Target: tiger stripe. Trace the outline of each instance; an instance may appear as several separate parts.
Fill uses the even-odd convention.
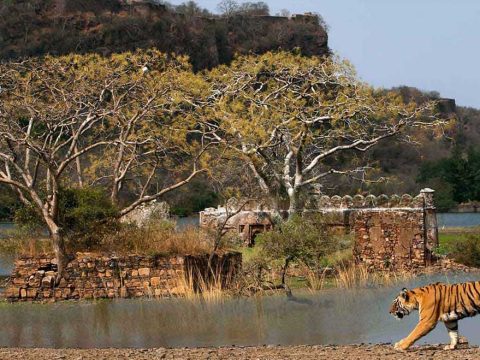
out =
[[[404,350],[408,348],[419,339],[427,334],[436,326],[438,322],[444,322],[449,334],[451,340],[450,345],[447,345],[446,349],[454,349],[460,341],[465,339],[458,336],[458,321],[464,318],[475,316],[480,313],[480,281],[455,284],[448,284],[438,283],[429,285],[411,290],[403,289],[399,295],[393,302],[389,312],[400,319],[409,314],[415,310],[420,310],[420,320],[415,329],[406,338],[395,344],[396,348]]]

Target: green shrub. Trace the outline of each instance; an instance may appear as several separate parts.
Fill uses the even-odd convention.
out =
[[[319,269],[325,262],[327,256],[335,253],[345,248],[334,235],[330,234],[321,216],[311,216],[307,217],[295,216],[290,219],[282,223],[273,231],[261,234],[257,237],[258,243],[261,248],[259,256],[270,262],[282,261],[282,285],[285,281],[285,277],[289,264],[293,262],[301,263],[312,269]]]
[[[467,266],[476,267],[480,267],[480,235],[470,235],[465,238],[450,242],[448,248],[448,252],[451,258],[453,258],[457,262],[463,264]]]
[[[117,210],[104,190],[100,188],[84,188],[80,189],[74,188],[60,190],[59,213],[59,217],[58,222],[63,230],[68,242],[69,250],[73,251],[78,250],[93,250],[100,246],[103,238],[107,232],[115,231],[118,226],[117,219]],[[46,227],[42,217],[34,207],[23,206],[15,212],[15,222],[17,225],[20,233],[41,234],[46,232]]]

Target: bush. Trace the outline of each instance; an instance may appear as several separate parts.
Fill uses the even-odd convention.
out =
[[[328,233],[327,227],[324,223],[321,216],[313,216],[305,217],[296,216],[282,223],[273,231],[258,235],[258,242],[261,247],[260,256],[271,262],[280,260],[283,264],[282,269],[282,284],[285,284],[285,277],[289,264],[292,262],[302,263],[311,269],[319,269],[325,261],[327,256],[342,250],[342,244],[332,235]]]
[[[113,230],[118,226],[116,218],[117,216],[117,210],[104,190],[100,188],[84,188],[80,189],[66,189],[61,192],[60,209],[60,217],[59,221],[67,237],[72,248],[76,248],[80,247],[83,250],[90,250],[98,246],[101,241],[104,234]]]
[[[470,235],[463,239],[459,239],[450,243],[448,251],[450,256],[457,262],[463,264],[467,266],[476,267],[480,267],[480,235]]]
[[[107,232],[115,231],[118,226],[117,217],[117,210],[110,200],[105,191],[100,188],[84,188],[80,189],[64,189],[60,190],[59,213],[58,223],[63,230],[68,242],[69,251],[82,250],[93,250],[100,246],[103,238]],[[40,236],[46,232],[46,226],[42,217],[34,207],[25,206],[18,209],[15,213],[14,220],[18,227],[20,234],[35,234],[36,237]]]
[[[14,218],[15,210],[19,208],[20,204],[16,198],[14,193],[5,187],[0,186],[0,221],[10,221]]]

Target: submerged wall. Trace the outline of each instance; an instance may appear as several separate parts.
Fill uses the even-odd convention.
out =
[[[119,257],[87,253],[77,253],[67,266],[66,273],[57,286],[55,286],[56,266],[53,256],[21,257],[16,260],[14,269],[5,293],[7,300],[12,301],[53,301],[75,299],[128,298],[183,296],[191,287],[198,289],[197,283],[202,278],[208,279],[211,273],[208,269],[208,256],[139,256],[135,255]],[[227,287],[232,283],[242,264],[242,258],[240,253],[228,253],[221,256],[215,255],[212,265],[215,274],[221,274],[223,287]]]

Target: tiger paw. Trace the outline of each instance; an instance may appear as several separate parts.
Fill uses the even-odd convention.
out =
[[[467,338],[463,336],[460,336],[458,340],[458,343],[461,344],[467,344],[469,343]]]
[[[450,345],[446,345],[444,348],[444,350],[453,350],[457,349],[457,345],[456,345],[448,344]]]
[[[395,343],[394,348],[395,350],[400,351],[405,351],[410,347],[402,340],[398,341],[400,342]]]

